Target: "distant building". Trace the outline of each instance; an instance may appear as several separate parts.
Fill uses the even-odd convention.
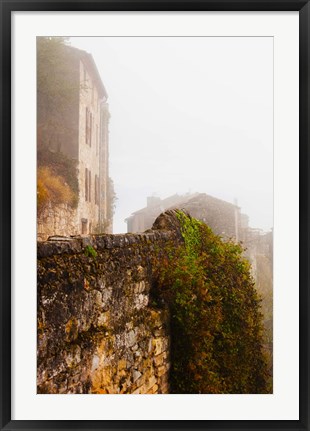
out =
[[[260,229],[251,228],[249,225],[249,217],[241,212],[239,206],[211,196],[204,193],[196,193],[181,196],[176,194],[165,199],[161,199],[158,197],[147,197],[147,206],[135,212],[125,220],[127,223],[127,231],[132,233],[144,231],[151,228],[155,220],[161,212],[171,209],[179,209],[185,211],[195,218],[204,222],[218,235],[225,239],[232,239],[237,242],[241,242],[245,250],[244,255],[250,261],[252,268],[252,273],[255,279],[257,278],[257,258],[264,255],[268,260],[268,265],[272,268],[273,256],[273,232],[265,232]]]
[[[273,267],[273,230],[266,232],[260,229],[250,228],[244,231],[244,235],[243,244],[246,249],[245,254],[250,261],[252,265],[253,274],[256,279],[257,265],[257,259],[259,256],[263,256],[267,259],[269,263],[271,268]]]
[[[38,144],[49,152],[62,154],[76,162],[76,173],[78,181],[78,204],[74,209],[61,205],[48,205],[38,216],[38,239],[45,239],[50,235],[67,235],[86,234],[96,231],[112,232],[112,220],[108,218],[109,175],[108,169],[109,159],[109,143],[108,128],[110,115],[107,102],[108,96],[94,61],[92,55],[82,50],[66,46],[66,70],[70,70],[69,74],[60,75],[62,84],[72,87],[72,95],[69,102],[60,104],[59,109],[61,113],[61,128],[53,127],[49,111],[49,95],[42,94],[38,95],[38,122],[41,126],[38,130]],[[54,73],[59,73],[56,64]]]
[[[162,212],[168,209],[178,208],[186,211],[192,216],[204,222],[211,227],[214,232],[226,238],[234,238],[238,241],[243,240],[248,226],[248,217],[240,213],[240,208],[236,205],[208,195],[204,193],[182,195],[174,195],[163,200],[157,197],[148,197],[146,207],[134,212],[131,216],[126,219],[128,232],[142,232],[147,229],[151,228],[157,216]]]
[[[169,208],[173,206],[177,206],[183,202],[187,198],[184,196],[180,196],[176,194],[172,196],[165,199],[160,198],[155,196],[147,197],[147,206],[139,210],[134,212],[131,216],[125,219],[125,221],[127,224],[127,232],[143,232],[146,230],[151,228],[154,222],[158,215]],[[192,194],[187,196],[193,196]]]

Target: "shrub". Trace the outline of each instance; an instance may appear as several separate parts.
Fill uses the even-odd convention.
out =
[[[77,162],[67,156],[61,152],[54,152],[48,149],[47,146],[40,144],[37,148],[37,158],[38,168],[44,168],[49,167],[52,172],[54,176],[62,177],[74,193],[76,197],[76,203],[77,205],[79,191],[77,169]]]
[[[52,169],[46,166],[38,168],[37,177],[37,205],[39,214],[50,201],[53,204],[67,204],[71,206],[75,206],[75,195],[71,188],[66,183],[63,177],[59,175],[55,175]]]
[[[185,245],[176,249],[172,248],[166,250],[167,258],[163,260],[157,275],[159,294],[169,305],[171,312],[171,384],[173,393],[267,393],[267,374],[266,363],[262,350],[262,332],[260,304],[250,272],[250,265],[244,257],[242,247],[232,242],[225,242],[203,223],[179,211],[177,215]]]

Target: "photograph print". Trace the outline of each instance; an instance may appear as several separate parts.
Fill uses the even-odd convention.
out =
[[[273,394],[273,37],[55,37],[41,36],[36,39],[37,101],[37,394]]]

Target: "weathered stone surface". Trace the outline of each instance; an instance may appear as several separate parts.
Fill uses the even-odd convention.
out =
[[[167,356],[165,351],[164,353],[162,353],[154,357],[154,365],[157,367],[161,366],[165,360]]]
[[[169,327],[167,310],[152,309],[150,298],[154,272],[164,252],[164,245],[172,242],[176,244],[179,240],[176,217],[169,211],[168,222],[163,215],[158,223],[159,230],[153,230],[143,234],[103,235],[68,238],[57,237],[45,242],[38,243],[38,352],[37,384],[39,393],[167,393],[169,389],[168,381],[169,355]],[[93,247],[96,252],[96,256],[85,255],[85,246]]]
[[[57,232],[58,239],[65,241],[71,238],[61,237],[61,235],[65,235],[69,230],[72,234],[77,233],[76,211],[68,205],[64,204],[53,205],[50,203],[38,216],[38,236],[37,234],[39,240],[46,240],[49,236],[49,238],[53,238],[54,233]]]

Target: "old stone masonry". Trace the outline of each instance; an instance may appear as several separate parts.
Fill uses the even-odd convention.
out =
[[[169,314],[167,310],[152,308],[150,296],[154,271],[154,259],[167,243],[172,241],[178,243],[181,239],[177,221],[172,210],[159,217],[150,231],[140,234],[108,235],[110,234],[69,237],[52,237],[47,241],[38,243],[38,335],[37,350],[38,362],[37,389],[38,393],[152,394],[169,392]]]

